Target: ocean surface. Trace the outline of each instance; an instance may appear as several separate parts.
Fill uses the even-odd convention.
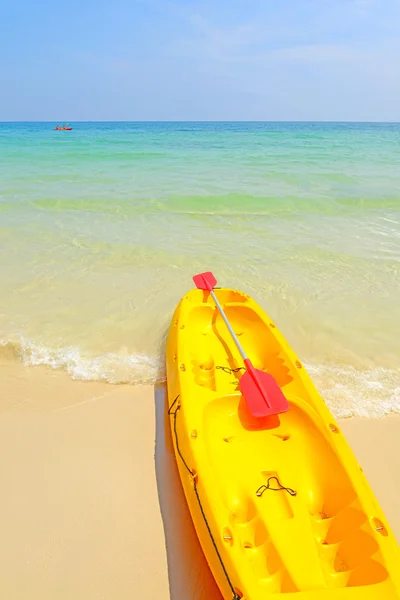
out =
[[[192,274],[212,269],[220,286],[235,287],[252,295],[272,317],[306,365],[315,384],[336,416],[381,416],[392,411],[400,413],[400,124],[296,123],[72,123],[73,131],[53,131],[55,123],[2,123],[0,131],[0,352],[31,365],[44,364],[67,370],[73,378],[106,380],[115,383],[151,383],[164,377],[163,354],[167,328],[178,301],[192,285]]]

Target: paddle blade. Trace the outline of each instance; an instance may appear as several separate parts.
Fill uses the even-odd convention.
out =
[[[259,417],[281,414],[289,409],[289,404],[273,376],[260,370],[252,368],[252,372],[247,370],[241,378],[239,382],[239,387],[246,401],[248,408],[252,415]]]
[[[198,289],[211,291],[215,286],[217,282],[216,278],[214,276],[211,272],[207,272],[193,276],[193,280],[195,284]]]

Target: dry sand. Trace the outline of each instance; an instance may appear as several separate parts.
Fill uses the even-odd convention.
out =
[[[113,386],[105,383],[73,381],[66,373],[39,367],[24,367],[15,361],[3,359],[0,368],[0,471],[1,475],[0,514],[1,543],[0,548],[0,597],[9,600],[160,600],[221,600],[200,550],[180,486],[165,410],[165,390],[147,387]],[[341,426],[367,476],[396,536],[400,540],[400,520],[397,509],[400,490],[400,418],[394,417],[378,421],[354,419],[342,421]]]

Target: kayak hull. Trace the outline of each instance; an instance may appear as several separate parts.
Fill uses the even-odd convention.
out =
[[[313,385],[303,366],[273,322],[249,296],[235,290],[219,289],[216,294],[236,334],[255,367],[272,374],[289,402],[289,411],[278,416],[257,418],[250,414],[239,389],[239,380],[243,372],[240,355],[208,292],[193,289],[180,302],[173,317],[167,340],[167,381],[173,442],[182,484],[195,527],[206,558],[224,599],[241,598],[260,600],[273,595],[294,593],[298,599],[339,600],[400,600],[400,552],[392,532],[351,450],[329,410]]]

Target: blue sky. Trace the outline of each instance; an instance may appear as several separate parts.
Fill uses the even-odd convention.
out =
[[[220,120],[400,120],[400,0],[216,0],[212,1],[126,0],[72,0],[61,2],[50,0],[7,0],[0,10],[0,120]]]

